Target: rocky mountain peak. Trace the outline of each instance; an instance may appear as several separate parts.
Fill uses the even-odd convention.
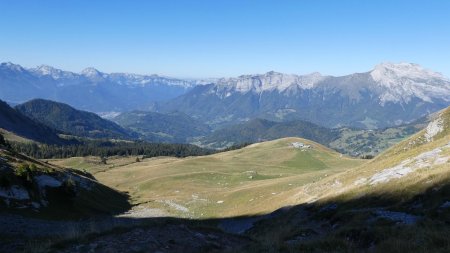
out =
[[[5,69],[17,72],[23,72],[25,69],[21,66],[17,64],[14,64],[10,62],[3,62],[5,63],[1,63],[0,66],[1,69]]]
[[[101,72],[96,69],[92,67],[90,67],[83,69],[81,72],[82,75],[89,77],[101,76],[102,74]]]
[[[446,79],[441,73],[436,72],[426,69],[419,65],[414,63],[408,63],[404,62],[400,63],[393,63],[387,62],[376,65],[374,69],[370,73],[372,77],[375,81],[383,83],[387,83],[398,82],[399,79],[405,79],[403,78],[412,79],[420,79],[424,80],[429,79]]]
[[[380,96],[379,96],[381,105],[387,102],[395,102],[406,103],[415,97],[419,98],[424,101],[430,102],[437,97],[449,101],[450,99],[450,80],[444,77],[441,73],[435,72],[413,63],[381,63],[374,68],[370,73],[370,75],[377,85],[382,88]]]

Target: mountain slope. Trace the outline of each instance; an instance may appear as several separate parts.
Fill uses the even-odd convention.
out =
[[[124,129],[112,122],[104,119],[94,113],[77,110],[65,104],[41,99],[35,99],[16,106],[15,108],[23,114],[52,128],[71,134],[82,137],[99,138],[114,138],[129,139],[134,137]]]
[[[5,144],[0,142],[0,209],[1,213],[28,215],[32,216],[52,218],[66,218],[92,217],[92,215],[107,214],[111,214],[126,211],[129,207],[128,200],[126,195],[109,188],[97,182],[90,174],[71,169],[67,169],[45,163],[11,151]]]
[[[436,182],[449,179],[450,173],[450,107],[435,114],[433,118],[426,128],[394,146],[384,152],[358,170],[349,170],[316,184],[317,188],[311,185],[309,193],[314,193],[329,197],[332,196],[338,196],[342,199],[343,192],[346,198],[377,192],[401,191],[406,194],[409,188],[422,188],[426,187],[425,181],[429,179]],[[337,179],[342,187],[339,192],[324,186],[333,182]],[[416,192],[409,192],[410,195]]]
[[[261,251],[312,252],[438,252],[448,252],[450,248],[449,238],[450,204],[450,107],[437,113],[427,128],[386,151],[381,155],[369,162],[342,172],[310,182],[293,190],[290,196],[297,205],[285,208],[265,216],[257,218],[242,219],[242,222],[251,222],[244,232],[256,242],[249,252]]]
[[[214,84],[195,87],[187,93],[164,104],[159,110],[163,111],[180,110],[192,116],[206,121],[210,124],[222,124],[226,122],[237,122],[251,118],[259,117],[277,121],[299,119],[309,121],[324,126],[331,127],[348,126],[370,128],[379,128],[408,123],[430,113],[446,107],[450,104],[450,81],[442,75],[423,68],[415,64],[403,63],[397,64],[385,63],[376,66],[372,71],[339,77],[325,76],[314,74],[303,76],[290,75],[272,72],[260,75],[247,75],[236,78],[228,78],[220,79]]]
[[[53,144],[61,144],[66,142],[57,136],[57,131],[43,124],[37,122],[24,115],[12,108],[6,103],[0,100],[0,128],[4,129],[17,135],[28,139],[33,140],[44,143]]]
[[[348,155],[355,156],[374,156],[407,137],[419,131],[426,126],[427,119],[424,118],[419,121],[406,125],[383,129],[371,130],[351,128],[345,128],[331,129],[319,126],[309,122],[297,120],[295,121],[277,122],[261,119],[248,120],[247,122],[225,127],[217,130],[206,136],[198,139],[193,143],[212,148],[223,148],[244,143],[251,143],[277,139],[287,137],[299,137],[309,139]]]
[[[300,138],[287,138],[252,145],[242,149],[204,157],[180,159],[161,158],[99,171],[96,175],[100,180],[120,189],[129,191],[138,206],[135,213],[159,210],[166,210],[162,215],[170,215],[193,218],[202,217],[194,223],[218,227],[223,231],[244,236],[249,240],[224,251],[257,252],[449,252],[450,214],[450,107],[436,114],[425,129],[390,149],[371,161],[348,159],[318,144]],[[130,227],[107,238],[103,235],[93,236],[91,240],[73,244],[67,252],[97,244],[105,245],[105,239],[122,248],[129,245],[129,235],[143,234]],[[194,232],[197,238],[213,238],[210,231]],[[227,218],[215,219],[204,219],[217,216]],[[270,214],[265,212],[283,207]],[[178,230],[186,230],[185,224]],[[224,234],[219,239],[227,238]]]
[[[203,136],[211,132],[208,126],[182,113],[177,113],[163,114],[154,112],[142,111],[134,111],[122,113],[118,116],[113,118],[112,120],[122,126],[140,134],[143,139],[154,142],[188,143],[193,137],[199,136]]]
[[[338,131],[333,130],[319,126],[315,124],[304,121],[277,122],[261,119],[254,119],[247,122],[223,128],[215,131],[211,134],[205,137],[200,139],[202,145],[214,148],[221,148],[248,142],[251,143],[277,139],[287,137],[299,137],[312,140],[325,145],[338,138]]]

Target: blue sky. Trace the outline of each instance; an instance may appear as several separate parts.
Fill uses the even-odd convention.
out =
[[[273,71],[302,74],[318,71],[325,74],[339,75],[367,71],[380,62],[414,62],[450,76],[450,1],[443,0],[427,1],[374,0],[346,1],[321,0],[297,1],[278,0],[270,1],[259,0],[251,1],[242,0],[178,1],[167,0],[153,1],[83,1],[79,0],[45,1],[0,0],[0,62],[10,61],[28,67],[45,64],[77,72],[90,65],[104,72],[128,72],[146,74],[159,74],[178,77],[216,77]]]

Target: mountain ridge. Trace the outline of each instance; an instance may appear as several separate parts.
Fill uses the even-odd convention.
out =
[[[154,75],[140,75],[125,73],[104,73],[92,68],[86,68],[79,74],[43,65],[29,69],[10,63],[1,63],[0,68],[0,93],[4,100],[15,103],[27,101],[34,98],[43,98],[65,103],[83,110],[106,113],[139,110],[150,110],[165,113],[180,111],[208,124],[214,128],[244,121],[254,118],[262,118],[275,121],[305,120],[322,126],[335,128],[344,126],[373,129],[406,124],[426,115],[450,105],[450,80],[441,74],[411,63],[383,63],[376,65],[371,71],[343,76],[332,76],[315,73],[304,75],[287,74],[271,71],[264,74],[242,75],[238,77],[200,80],[179,79]]]
[[[370,128],[381,128],[409,123],[430,113],[446,107],[450,104],[450,80],[442,75],[425,69],[416,64],[386,64],[379,65],[372,71],[337,77],[317,75],[302,77],[311,83],[304,82],[299,84],[302,76],[286,75],[275,72],[270,72],[260,75],[249,75],[228,79],[220,79],[217,83],[195,87],[186,93],[161,105],[157,108],[164,113],[173,110],[179,110],[213,124],[222,124],[228,122],[238,122],[257,117],[276,121],[305,120],[323,126],[334,128],[344,126]]]
[[[132,139],[138,137],[130,133],[115,123],[102,118],[94,113],[78,110],[66,104],[42,99],[34,99],[14,107],[23,114],[39,122],[57,130],[81,137],[98,138]]]
[[[0,100],[0,128],[1,128],[25,138],[48,144],[63,144],[67,142],[59,137],[56,130],[38,122],[37,122],[21,113],[8,105],[7,103]]]
[[[61,70],[47,65],[41,65],[35,68],[25,68],[19,65],[8,62],[0,64],[0,99],[10,102],[21,103],[36,98],[48,99],[69,104],[74,107],[94,112],[135,110],[149,108],[157,101],[170,99],[184,93],[196,84],[197,80],[185,80],[154,75],[142,75],[123,73],[113,73],[109,74],[103,73],[93,68],[87,68],[83,70],[84,74]]]

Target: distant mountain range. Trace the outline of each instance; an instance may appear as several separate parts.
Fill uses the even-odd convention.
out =
[[[395,64],[385,63],[376,66],[373,70],[365,73],[358,73],[340,77],[324,76],[318,73],[302,76],[270,72],[260,75],[246,75],[235,78],[223,78],[212,84],[197,86],[186,93],[161,105],[158,110],[165,112],[179,110],[211,125],[222,125],[231,122],[240,122],[255,118],[263,118],[276,121],[303,120],[309,121],[319,125],[333,128],[347,126],[369,128],[380,128],[409,123],[423,116],[446,107],[450,104],[450,80],[438,73],[425,69],[418,65],[407,63]]]
[[[141,75],[121,73],[106,74],[90,67],[78,73],[60,70],[46,65],[28,69],[12,63],[1,63],[0,68],[0,98],[11,104],[18,104],[36,98],[42,98],[66,103],[79,109],[110,115],[119,112],[138,110],[155,111],[165,113],[182,112],[217,129],[224,126],[247,121],[256,118],[262,118],[274,121],[305,120],[322,126],[334,128],[346,126],[373,129],[405,124],[450,105],[450,80],[442,75],[412,63],[383,63],[378,65],[371,71],[336,77],[314,73],[307,75],[297,75],[272,72],[255,75],[245,75],[234,78],[195,80],[185,80],[154,75]]]
[[[141,75],[121,73],[105,74],[93,68],[87,68],[79,73],[65,71],[44,65],[28,69],[12,63],[0,63],[0,99],[17,104],[36,98],[43,98],[66,103],[77,108],[94,112],[111,111],[122,111],[139,109],[147,109],[152,106],[154,102],[167,100],[183,94],[202,81],[190,80],[183,80],[153,75]]]

